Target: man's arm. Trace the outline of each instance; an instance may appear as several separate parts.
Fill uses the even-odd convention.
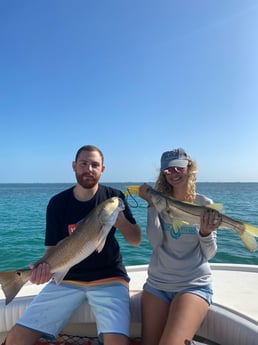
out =
[[[117,227],[122,234],[126,241],[130,244],[134,246],[138,246],[141,242],[141,229],[139,225],[130,223],[126,218],[123,212],[124,211],[121,211],[118,216],[116,222],[113,226]]]

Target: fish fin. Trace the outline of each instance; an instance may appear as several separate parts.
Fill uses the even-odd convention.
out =
[[[215,210],[221,213],[223,212],[223,204],[219,203],[215,203],[211,204],[205,205],[207,207]]]
[[[163,211],[159,213],[160,217],[162,218],[164,222],[171,224],[172,224],[173,227],[176,233],[178,232],[180,227],[187,225],[191,224],[190,223],[181,219],[177,218],[176,218],[171,214],[173,213],[167,213]]]
[[[179,228],[185,225],[189,225],[189,223],[188,222],[177,219],[174,218],[172,224],[174,229],[176,233],[179,231]]]
[[[102,226],[99,237],[98,237],[96,245],[96,250],[99,254],[101,252],[104,247],[104,246],[106,242],[106,238],[108,233],[109,233],[111,226],[109,225],[106,225]]]
[[[139,186],[135,185],[131,185],[133,186],[126,186],[126,191],[124,193],[125,197],[127,195],[134,194],[139,195]]]
[[[68,268],[67,270],[63,271],[55,272],[53,275],[53,277],[55,281],[56,285],[59,285],[63,280],[65,276],[69,270]]]
[[[20,270],[11,270],[13,271],[0,272],[0,282],[1,286],[6,298],[6,300],[5,305],[9,304],[18,293],[25,283],[29,280],[31,272],[31,270],[27,269],[24,269]]]
[[[257,250],[257,243],[255,237],[244,231],[241,235],[240,233],[239,236],[245,246],[249,251],[253,252]]]
[[[211,204],[207,204],[202,206],[213,209],[221,213],[223,212],[223,204],[221,203],[213,203]],[[190,202],[186,201],[183,201],[184,204],[194,205],[200,207],[200,205]]]
[[[246,223],[242,223],[244,224],[245,231],[250,234],[256,237],[258,237],[258,228],[252,225]]]
[[[96,249],[99,254],[102,250],[105,244],[106,240],[106,238],[104,239],[102,238],[98,243],[97,247],[96,248]]]

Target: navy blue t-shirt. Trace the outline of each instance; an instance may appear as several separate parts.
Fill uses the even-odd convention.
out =
[[[137,224],[126,201],[123,193],[119,190],[100,184],[98,190],[91,200],[83,202],[76,199],[73,194],[73,187],[66,190],[58,194],[51,198],[47,207],[46,220],[46,225],[45,246],[54,246],[61,240],[69,235],[69,231],[85,218],[90,212],[94,208],[99,204],[109,198],[117,196],[123,199],[125,205],[124,216],[133,224]],[[116,228],[113,227],[107,237],[105,245],[100,254],[96,251],[88,257],[70,269],[64,279],[68,280],[89,281],[119,276],[128,279],[126,270],[123,264],[119,245],[115,237]]]

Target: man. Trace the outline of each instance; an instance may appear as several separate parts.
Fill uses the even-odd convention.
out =
[[[80,221],[86,217],[92,209],[105,200],[114,196],[122,198],[125,204],[125,210],[120,212],[114,226],[108,234],[104,248],[100,253],[95,252],[69,270],[62,283],[58,287],[53,280],[49,282],[31,304],[9,333],[6,340],[6,345],[32,345],[42,336],[54,339],[73,313],[86,298],[88,299],[96,319],[98,333],[101,337],[105,345],[128,345],[128,339],[130,322],[128,277],[123,264],[118,242],[115,237],[115,227],[118,228],[128,243],[135,246],[140,244],[141,238],[141,231],[135,220],[121,191],[110,187],[99,184],[100,178],[105,169],[103,154],[99,148],[91,145],[87,145],[80,148],[77,153],[72,165],[77,181],[76,185],[54,196],[49,202],[47,209],[45,245],[49,247],[55,246],[58,242],[73,232]],[[32,272],[30,279],[32,283],[41,284],[51,279],[50,268],[47,263],[42,263],[36,267],[31,264]]]

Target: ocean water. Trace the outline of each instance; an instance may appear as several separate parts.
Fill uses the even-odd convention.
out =
[[[63,184],[0,184],[0,241],[1,245],[0,254],[0,271],[28,267],[29,264],[37,261],[43,255],[45,248],[44,243],[45,221],[45,214],[48,201],[55,194],[73,185],[71,184]],[[214,202],[223,203],[224,207],[224,213],[233,218],[249,223],[258,227],[258,183],[197,183],[197,191],[213,199]],[[138,197],[135,200],[129,197],[128,202],[137,221],[141,226],[143,231],[142,236],[142,242],[140,246],[134,247],[128,245],[117,230],[117,236],[123,256],[125,265],[135,265],[148,264],[151,252],[151,248],[146,238],[146,202]],[[258,252],[249,252],[243,245],[240,239],[233,230],[218,229],[218,251],[216,255],[210,262],[223,263],[258,264]],[[125,192],[126,186],[134,183],[106,183]]]

